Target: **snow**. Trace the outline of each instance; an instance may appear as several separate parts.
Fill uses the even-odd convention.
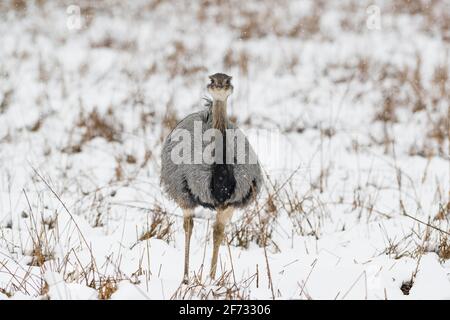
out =
[[[378,1],[381,11],[381,30],[370,30],[366,27],[367,7],[373,3],[362,1],[330,1],[320,7],[313,1],[287,1],[280,7],[270,1],[234,1],[229,6],[212,3],[207,6],[169,1],[157,4],[144,0],[127,3],[116,0],[103,4],[80,3],[83,29],[67,30],[67,7],[78,1],[45,1],[40,5],[30,0],[23,11],[0,3],[0,241],[0,299],[318,299],[450,299],[450,263],[443,250],[449,243],[450,162],[448,124],[450,80],[435,81],[438,66],[450,73],[448,26],[443,19],[450,8],[447,2],[435,2],[432,10],[413,15],[407,8],[393,10],[388,1]],[[234,91],[228,108],[253,145],[266,175],[265,187],[255,206],[235,212],[226,234],[227,240],[220,249],[217,281],[208,278],[214,213],[203,208],[196,211],[191,253],[191,284],[182,286],[184,250],[182,211],[164,195],[159,184],[161,142],[170,130],[165,124],[172,113],[177,120],[202,108],[208,74],[224,72],[233,76]],[[388,97],[392,100],[396,120],[379,121]],[[314,32],[314,22],[307,22],[314,12],[319,12],[318,32]],[[402,292],[402,285],[412,280],[412,286],[407,295]],[[89,124],[96,111],[103,124]],[[268,194],[273,195],[273,211],[267,206]],[[265,227],[268,245],[261,245]],[[295,32],[298,21],[303,22],[300,32]],[[149,229],[155,233],[144,237]]]

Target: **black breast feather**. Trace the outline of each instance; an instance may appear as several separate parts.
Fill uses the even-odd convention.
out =
[[[234,192],[236,184],[236,179],[235,181],[233,166],[228,164],[214,164],[212,168],[211,190],[213,198],[219,203],[223,203],[227,200],[230,199]]]
[[[226,135],[226,131],[224,131],[222,137],[222,163],[215,163],[212,165],[211,188],[211,192],[214,199],[220,204],[231,198],[235,190],[236,182],[234,175],[233,164],[226,164],[226,152],[227,148],[226,143],[227,142]]]

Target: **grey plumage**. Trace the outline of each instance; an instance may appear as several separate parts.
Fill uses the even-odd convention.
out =
[[[262,182],[261,171],[259,163],[248,163],[249,156],[257,158],[246,137],[245,141],[246,163],[232,163],[234,177],[236,182],[233,194],[223,203],[218,203],[211,191],[211,184],[213,165],[209,164],[203,162],[199,164],[174,164],[171,158],[171,152],[175,145],[180,142],[172,139],[172,134],[175,130],[184,129],[190,133],[191,139],[191,146],[194,146],[194,121],[202,121],[202,133],[212,128],[212,103],[208,100],[206,109],[188,116],[178,123],[174,130],[167,138],[163,146],[162,153],[162,159],[161,182],[164,189],[169,196],[181,207],[185,209],[195,208],[199,205],[213,209],[219,206],[224,207],[230,206],[239,208],[247,205],[250,201],[254,199],[260,190]],[[234,125],[227,120],[227,128],[240,130]],[[235,161],[238,157],[239,148],[234,147]],[[210,142],[203,140],[203,149]],[[227,150],[230,150],[230,143],[226,143]],[[194,151],[192,150],[191,156],[194,157]]]
[[[189,283],[189,267],[190,243],[194,222],[194,207],[201,206],[216,210],[216,217],[213,229],[213,249],[210,272],[210,278],[215,279],[220,244],[223,240],[225,227],[230,221],[235,208],[243,207],[256,198],[262,183],[261,170],[255,154],[247,139],[237,127],[228,121],[227,114],[227,100],[233,91],[232,77],[222,73],[218,73],[209,76],[210,82],[207,86],[208,92],[212,95],[213,101],[208,100],[206,110],[192,114],[181,120],[166,139],[162,149],[161,184],[167,193],[183,210],[183,228],[185,232],[185,257],[183,283]]]

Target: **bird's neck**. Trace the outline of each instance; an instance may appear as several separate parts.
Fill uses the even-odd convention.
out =
[[[227,127],[227,101],[225,100],[215,100],[213,101],[212,110],[212,127],[221,131],[224,132]]]

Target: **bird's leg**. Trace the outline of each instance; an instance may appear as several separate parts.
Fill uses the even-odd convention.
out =
[[[215,221],[213,232],[213,252],[210,272],[210,276],[213,280],[215,277],[217,265],[218,254],[220,246],[224,237],[224,231],[225,227],[231,219],[233,212],[233,208],[229,207],[228,208],[219,210],[217,212],[216,223]]]
[[[185,233],[185,253],[184,268],[184,272],[183,283],[187,284],[189,279],[189,263],[190,245],[190,241],[192,233],[194,221],[193,220],[193,215],[194,211],[191,209],[185,209],[183,210],[184,220],[183,226]]]

